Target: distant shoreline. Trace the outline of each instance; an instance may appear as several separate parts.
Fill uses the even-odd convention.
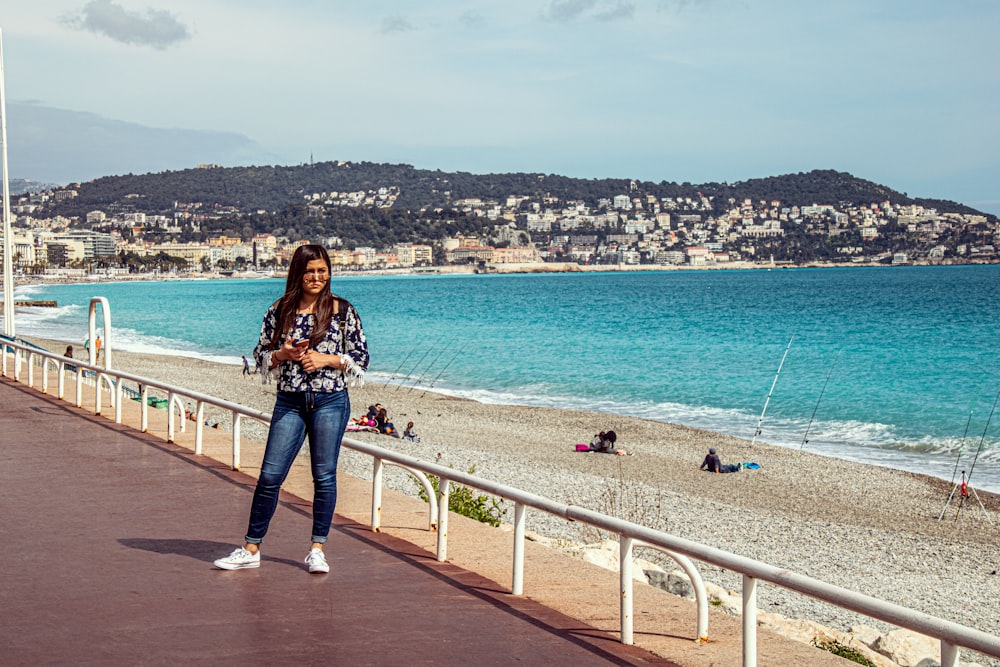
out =
[[[647,264],[587,265],[568,263],[539,262],[533,263],[490,264],[480,268],[470,265],[449,265],[430,267],[407,267],[343,271],[334,269],[334,276],[421,275],[467,275],[625,272],[671,271],[761,271],[795,269],[815,269],[929,267],[995,265],[999,262],[925,263],[912,262],[902,265],[810,262],[805,264],[774,264],[747,262],[734,262],[706,265],[651,265]],[[272,274],[262,275],[258,272],[235,272],[224,274],[218,272],[158,273],[109,275],[90,274],[83,276],[14,276],[15,287],[90,283],[191,280],[225,280],[284,279],[287,274],[283,271],[276,271]]]

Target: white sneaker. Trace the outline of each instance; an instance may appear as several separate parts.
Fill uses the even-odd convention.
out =
[[[242,546],[234,550],[229,556],[215,560],[214,565],[218,568],[226,570],[233,570],[255,568],[260,567],[260,552],[252,553]]]
[[[304,561],[308,566],[308,571],[311,573],[329,573],[329,566],[326,560],[324,552],[318,548],[312,548]]]

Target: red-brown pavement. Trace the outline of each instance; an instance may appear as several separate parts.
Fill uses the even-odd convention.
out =
[[[686,667],[740,665],[739,620],[713,613],[710,644],[694,642],[694,604],[641,585],[636,588],[636,643],[655,652],[617,642],[617,575],[529,542],[524,597],[509,592],[509,534],[454,515],[449,522],[449,562],[437,563],[432,552],[436,535],[426,529],[426,504],[386,490],[383,505],[383,532],[374,533],[360,523],[370,516],[370,484],[341,474],[338,511],[327,550],[331,574],[310,576],[303,563],[311,527],[308,466],[294,466],[265,544],[260,569],[229,572],[215,569],[211,561],[233,550],[244,530],[257,469],[234,471],[224,463],[228,434],[206,430],[206,451],[217,457],[196,456],[182,443],[193,436],[177,433],[178,444],[164,442],[165,424],[145,434],[126,424],[137,419],[138,405],[125,405],[126,423],[120,424],[3,377],[0,382],[0,601],[0,665],[234,664],[435,665],[682,665]],[[758,640],[759,665],[846,665],[828,653],[762,631]],[[260,451],[247,444],[242,459],[257,465]]]

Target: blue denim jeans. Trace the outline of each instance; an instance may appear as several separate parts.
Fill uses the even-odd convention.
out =
[[[307,435],[309,439],[311,468],[314,486],[312,542],[326,543],[331,525],[337,497],[337,466],[342,441],[350,416],[350,401],[346,390],[334,393],[296,392],[278,392],[274,408],[260,475],[254,493],[246,538],[247,543],[261,544],[278,503],[280,489]]]

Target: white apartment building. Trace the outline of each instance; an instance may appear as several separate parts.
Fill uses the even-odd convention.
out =
[[[432,263],[432,248],[426,245],[400,244],[393,249],[398,259],[398,263],[402,266],[429,265]]]
[[[53,243],[62,243],[69,246],[75,243],[82,243],[84,257],[78,259],[91,260],[98,257],[110,256],[115,254],[115,245],[113,237],[109,234],[84,230],[69,230],[61,233],[55,233],[46,241]]]

